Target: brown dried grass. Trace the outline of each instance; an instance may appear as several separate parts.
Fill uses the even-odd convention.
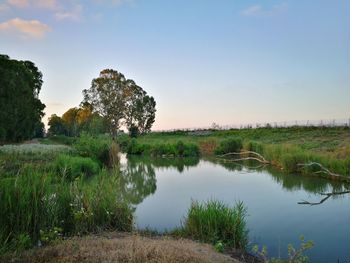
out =
[[[87,262],[114,262],[127,263],[131,262],[135,263],[144,262],[157,263],[194,262],[227,262],[238,263],[240,262],[226,255],[215,252],[211,246],[207,244],[203,244],[184,239],[180,239],[176,240],[168,237],[161,237],[151,238],[134,235],[115,233],[103,234],[105,235],[81,237],[76,237],[63,241],[58,244],[31,250],[18,255],[9,255],[2,259],[0,257],[1,262],[33,262],[37,263],[48,262],[60,262],[64,263]]]

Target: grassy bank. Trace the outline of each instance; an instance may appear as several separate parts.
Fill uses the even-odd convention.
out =
[[[146,145],[150,148],[156,145],[175,145],[179,140],[184,144],[192,144],[197,146],[201,155],[211,156],[217,154],[222,154],[231,151],[254,151],[262,155],[274,165],[288,172],[311,173],[330,178],[340,179],[325,173],[318,165],[304,166],[298,165],[314,162],[319,163],[331,172],[345,176],[350,176],[350,129],[347,127],[291,127],[289,128],[267,128],[220,131],[192,132],[179,131],[173,132],[151,133],[138,138],[133,143],[137,145]],[[127,142],[124,138],[123,144],[127,146]],[[143,153],[147,154],[147,150]]]
[[[106,168],[113,149],[107,140],[90,137],[86,135],[76,140],[71,146],[37,144],[9,145],[0,147],[0,253],[13,250],[21,250],[29,248],[40,243],[44,244],[63,236],[79,235],[103,230],[131,231],[133,227],[133,216],[131,207],[123,199],[119,190],[119,179],[121,175],[119,169],[107,170]]]

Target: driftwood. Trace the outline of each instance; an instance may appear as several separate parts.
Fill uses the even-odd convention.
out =
[[[241,156],[246,154],[255,155],[255,157],[250,157],[252,156],[247,157],[239,158],[231,160],[230,161],[236,162],[240,161],[253,160],[257,161],[263,164],[270,164],[270,162],[265,159],[261,154],[251,151],[243,151],[241,152],[236,152],[228,153],[221,155],[217,156],[220,158],[221,158],[232,155],[237,155]]]
[[[321,170],[313,173],[317,174],[323,173],[325,174],[336,177],[345,177],[345,176],[334,173],[329,170],[319,163],[315,162],[309,162],[311,163],[301,164],[297,164],[297,166],[303,167],[318,166]]]
[[[240,163],[239,161],[228,159],[220,158],[216,158],[221,162],[228,163],[226,162],[230,163],[234,163],[239,166],[245,168],[249,169],[254,170],[262,168],[266,166],[267,165],[263,163],[255,166],[251,166],[244,164]]]
[[[332,196],[347,194],[349,194],[350,192],[350,191],[341,191],[343,192],[338,192],[324,193],[320,193],[320,195],[326,196],[318,202],[311,202],[303,200],[302,202],[298,202],[298,204],[314,206],[315,205],[319,205],[323,203]]]

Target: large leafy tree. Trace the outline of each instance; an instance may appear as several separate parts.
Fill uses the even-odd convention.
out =
[[[43,81],[42,80],[42,74],[38,69],[33,62],[27,61],[19,61],[11,59],[5,55],[0,55],[0,141],[18,141],[34,137],[37,127],[40,126],[41,119],[44,115],[43,111],[45,106],[38,98]]]
[[[83,90],[84,99],[82,105],[87,103],[92,106],[93,111],[99,113],[108,123],[111,134],[115,135],[123,123],[130,130],[135,127],[139,133],[150,131],[155,119],[155,108],[156,104],[154,98],[147,95],[147,93],[132,80],[126,79],[124,75],[119,72],[112,69],[106,69],[101,71],[99,77],[93,80],[90,89]]]
[[[92,106],[93,110],[99,113],[103,117],[107,120],[111,134],[116,135],[117,132],[121,125],[121,121],[124,116],[124,112],[127,94],[126,91],[126,79],[123,74],[111,69],[106,69],[101,71],[99,77],[92,80],[91,88],[83,90],[84,99],[84,103],[88,103]]]

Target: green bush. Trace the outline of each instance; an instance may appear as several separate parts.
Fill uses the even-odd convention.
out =
[[[141,144],[139,144],[135,138],[132,138],[129,142],[127,148],[127,152],[128,154],[137,155],[142,155],[144,153],[145,149],[145,145]]]
[[[109,148],[111,144],[111,140],[109,138],[105,137],[94,137],[85,133],[82,133],[81,135],[73,145],[76,150],[77,150],[78,154],[84,157],[89,157],[97,160],[103,163],[107,164],[108,162],[109,152]]]
[[[211,200],[204,203],[193,202],[189,210],[181,231],[183,235],[191,238],[205,242],[209,242],[215,245],[221,242],[226,246],[242,249],[246,249],[248,242],[248,233],[246,225],[246,209],[242,202],[239,202],[232,208],[219,201]]]
[[[220,155],[228,153],[236,152],[240,152],[243,146],[242,139],[240,138],[230,138],[224,140],[215,148],[214,152],[216,155]]]
[[[128,147],[130,142],[130,137],[126,134],[122,134],[117,136],[117,143],[118,143],[120,147],[122,152],[126,152],[128,151]]]
[[[58,156],[54,163],[55,170],[61,175],[68,179],[72,180],[80,176],[81,175],[90,176],[98,173],[99,169],[99,166],[97,162],[90,158],[77,156],[65,155],[64,156],[63,154]]]

